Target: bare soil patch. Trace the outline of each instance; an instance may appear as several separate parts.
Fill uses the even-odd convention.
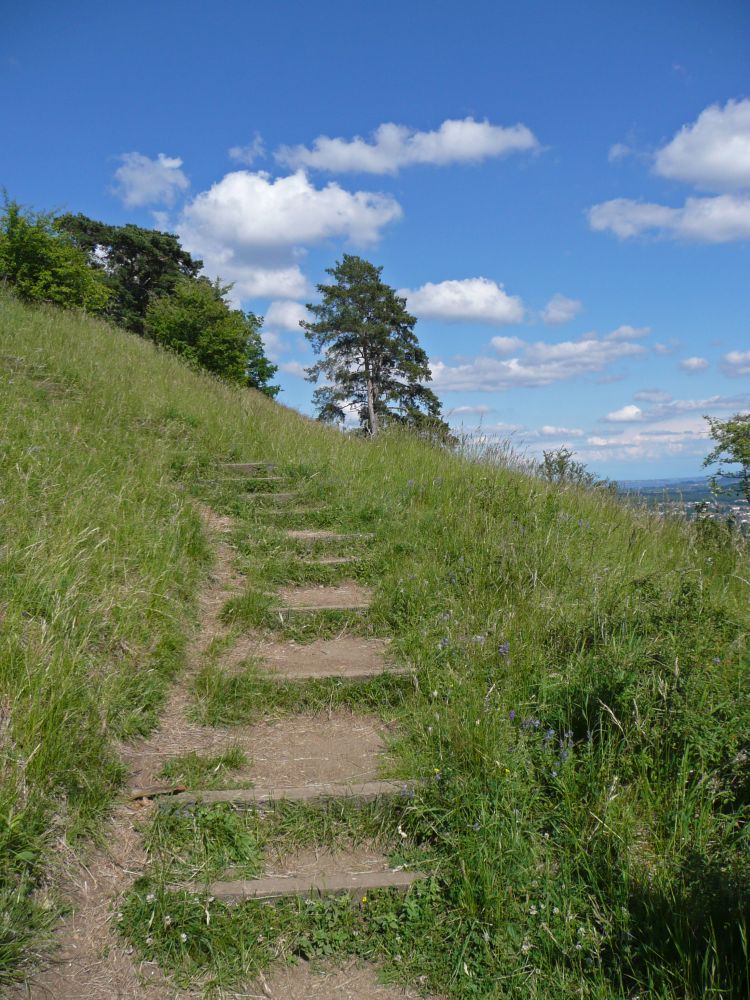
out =
[[[240,639],[221,659],[221,666],[231,672],[236,672],[243,662],[249,659],[258,660],[271,671],[277,671],[285,678],[301,680],[324,677],[349,677],[368,676],[389,670],[386,655],[388,644],[385,640],[342,637],[331,640],[319,640],[306,644],[266,641],[248,636]]]
[[[421,994],[394,986],[386,986],[380,983],[375,968],[352,959],[342,966],[318,965],[302,962],[295,966],[280,968],[272,973],[254,994],[260,998],[270,997],[274,1000],[371,1000],[418,1000]]]
[[[319,608],[323,610],[327,608],[356,607],[363,607],[370,604],[372,596],[370,589],[353,582],[347,582],[334,586],[313,586],[280,588],[279,595],[287,608]]]
[[[258,787],[294,786],[330,782],[361,782],[376,779],[389,728],[374,716],[355,715],[343,709],[328,715],[301,715],[262,723],[254,727],[247,742],[242,745],[253,759],[252,776]]]

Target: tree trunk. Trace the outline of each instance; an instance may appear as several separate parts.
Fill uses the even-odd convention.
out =
[[[367,395],[368,415],[370,435],[375,436],[378,431],[378,420],[375,405],[375,393],[373,381],[368,370],[367,377]]]

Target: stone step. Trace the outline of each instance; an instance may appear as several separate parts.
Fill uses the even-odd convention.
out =
[[[338,586],[323,586],[284,588],[278,593],[284,603],[277,610],[283,613],[307,613],[321,611],[365,611],[371,606],[371,595],[370,590],[352,582]]]
[[[268,788],[210,790],[181,792],[159,800],[162,806],[171,805],[186,806],[225,803],[238,810],[266,807],[282,802],[298,802],[307,805],[317,805],[336,800],[353,800],[360,804],[366,804],[382,798],[399,796],[408,797],[414,793],[415,781],[374,780],[359,783],[321,782],[299,786]]]
[[[291,896],[304,897],[314,897],[326,895],[349,895],[356,898],[378,889],[391,889],[405,893],[414,882],[427,876],[424,872],[388,870],[379,872],[354,873],[344,872],[323,875],[277,876],[248,880],[218,881],[208,885],[208,893],[217,900],[227,903],[237,903],[253,899],[273,899]],[[170,890],[175,891],[187,888],[183,886],[169,886]],[[196,891],[197,886],[190,886],[191,891]]]

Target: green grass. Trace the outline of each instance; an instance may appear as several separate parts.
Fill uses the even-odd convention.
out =
[[[229,788],[234,782],[233,773],[246,767],[249,763],[245,754],[239,747],[234,747],[214,756],[207,756],[192,752],[169,759],[160,772],[160,777],[177,785],[182,785],[191,789]]]
[[[620,997],[745,998],[750,992],[747,934],[750,905],[750,717],[748,641],[750,560],[746,546],[715,523],[690,525],[629,509],[607,494],[549,485],[504,467],[455,457],[405,436],[389,435],[372,442],[342,436],[250,392],[225,387],[139,340],[70,314],[24,308],[5,296],[0,301],[0,738],[2,772],[0,795],[0,982],[9,982],[45,932],[53,912],[41,891],[54,867],[53,841],[95,831],[122,779],[114,741],[148,731],[182,662],[196,595],[210,559],[193,503],[194,496],[237,518],[238,564],[248,576],[248,592],[225,611],[234,628],[260,627],[303,642],[347,628],[390,637],[395,659],[416,667],[418,684],[269,686],[251,670],[228,682],[209,659],[196,684],[195,712],[219,723],[343,702],[398,717],[402,735],[394,747],[399,772],[433,776],[405,806],[401,824],[411,850],[429,855],[434,876],[399,900],[386,893],[354,907],[340,901],[223,907],[192,894],[166,895],[164,859],[150,830],[153,864],[128,901],[121,925],[139,953],[156,958],[183,981],[224,986],[269,965],[276,955],[359,955],[382,960],[390,975],[449,996],[613,1000]],[[218,462],[275,460],[292,479],[309,524],[374,535],[355,542],[363,563],[326,577],[294,565],[288,553],[310,551],[281,534],[302,519],[253,506],[241,486],[194,485],[220,476]],[[258,596],[282,584],[356,578],[377,588],[372,612],[348,621],[319,614],[281,626]],[[215,825],[202,856],[185,840],[183,864],[213,865],[237,841],[232,819]]]

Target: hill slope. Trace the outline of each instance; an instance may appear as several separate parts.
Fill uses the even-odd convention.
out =
[[[225,387],[133,337],[72,314],[26,308],[5,296],[0,299],[0,678],[2,723],[0,983],[14,979],[43,943],[58,908],[53,843],[62,836],[79,852],[106,815],[124,779],[123,748],[155,726],[170,685],[183,668],[199,590],[213,559],[197,504],[229,516],[245,592],[229,601],[222,616],[234,628],[305,644],[341,630],[388,639],[395,659],[414,668],[417,681],[270,686],[250,671],[238,679],[222,672],[210,655],[193,681],[188,711],[207,725],[231,726],[336,708],[374,714],[394,726],[393,771],[423,781],[391,832],[433,876],[403,902],[386,893],[358,912],[324,900],[311,906],[221,908],[207,925],[189,895],[177,904],[185,942],[169,927],[153,932],[153,897],[163,905],[166,875],[157,862],[126,902],[122,927],[138,951],[186,982],[242,980],[279,954],[359,955],[385,962],[391,974],[452,996],[577,997],[747,995],[750,880],[744,834],[750,796],[748,667],[748,554],[720,525],[659,521],[601,494],[552,487],[518,474],[465,461],[397,434],[366,443],[321,427],[256,394]],[[317,617],[312,625],[279,623],[268,594],[283,584],[335,582],[349,577],[374,587],[374,603],[364,620]],[[221,483],[220,463],[260,458],[274,461],[298,484],[304,513],[275,513],[248,501],[247,485]],[[319,527],[373,535],[361,544],[362,564],[300,570],[282,544],[284,527]],[[199,841],[219,853],[251,835],[212,811]],[[158,860],[158,837],[187,838],[179,822],[165,833],[157,818],[147,841]],[[388,828],[388,811],[370,819]]]

